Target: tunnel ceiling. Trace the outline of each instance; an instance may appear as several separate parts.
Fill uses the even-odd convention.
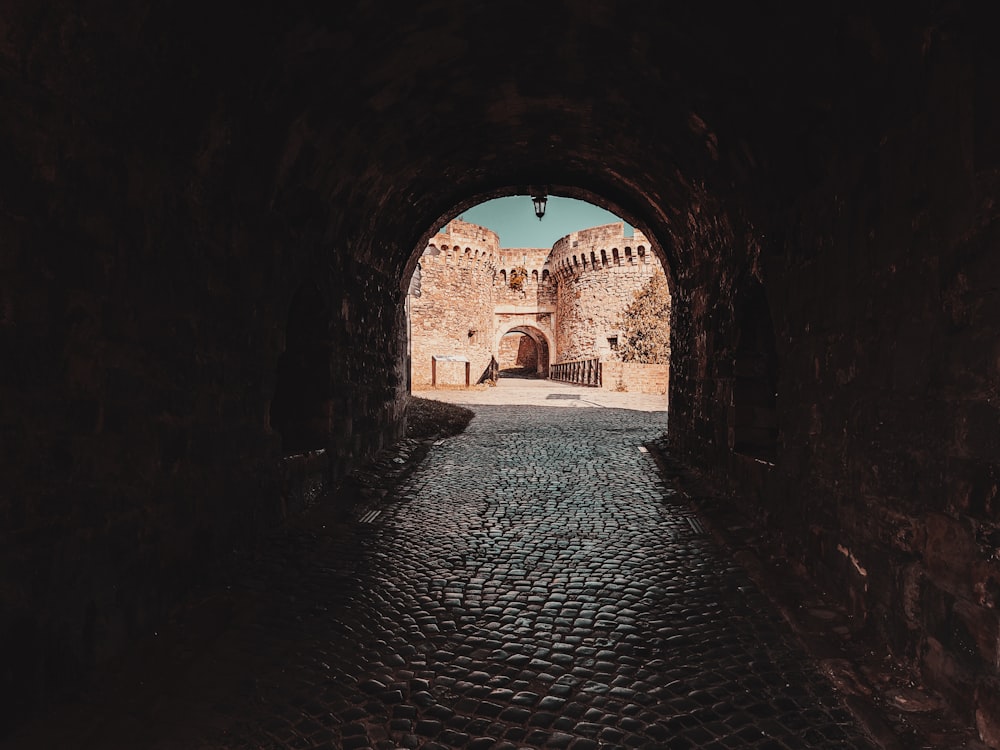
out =
[[[663,240],[676,217],[686,212],[693,184],[724,195],[752,182],[756,189],[740,199],[748,210],[769,210],[753,203],[766,194],[774,204],[809,177],[811,152],[834,149],[833,139],[876,142],[889,123],[884,111],[903,117],[919,93],[890,87],[894,69],[919,67],[934,50],[934,39],[962,20],[957,4],[910,12],[907,18],[823,7],[706,3],[613,2],[465,3],[428,0],[406,3],[360,1],[349,4],[215,4],[192,15],[178,6],[134,5],[126,12],[95,7],[65,14],[26,4],[8,28],[36,30],[35,38],[5,38],[8,63],[76,102],[82,118],[105,128],[109,143],[167,148],[168,169],[193,161],[206,204],[214,197],[269,207],[280,224],[317,224],[328,239],[350,237],[351,250],[382,259],[397,276],[435,224],[477,201],[539,183],[611,208]],[[117,62],[136,54],[146,65],[119,66]],[[50,61],[53,44],[65,50],[56,66]],[[94,54],[94,33],[105,53]]]
[[[796,82],[782,80],[803,71],[776,52],[791,52],[788,43],[822,47],[831,43],[831,29],[797,27],[794,38],[771,18],[728,16],[711,8],[668,11],[649,5],[625,7],[615,3],[485,4],[456,8],[440,3],[419,3],[398,14],[386,16],[378,5],[362,5],[346,29],[342,19],[315,17],[289,28],[281,54],[287,55],[282,77],[273,82],[275,92],[296,92],[316,157],[311,178],[326,186],[333,200],[346,192],[355,197],[363,216],[378,217],[385,211],[398,220],[396,244],[408,252],[414,244],[413,228],[423,229],[465,199],[516,186],[539,183],[580,188],[656,230],[670,217],[659,212],[683,204],[690,182],[708,180],[726,188],[736,174],[756,163],[761,145],[754,131],[766,132],[768,124],[749,121],[753,112],[782,126],[785,137],[802,116],[796,109],[817,110],[827,71],[813,69],[811,85],[795,101],[763,102],[757,88],[796,90]],[[327,72],[352,71],[348,79]],[[781,111],[760,112],[777,103]],[[772,40],[790,36],[781,46]]]

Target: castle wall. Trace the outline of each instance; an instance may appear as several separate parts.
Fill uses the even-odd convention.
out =
[[[608,339],[620,337],[619,325],[622,313],[633,297],[661,266],[652,252],[647,238],[637,230],[631,238],[624,236],[624,225],[620,222],[571,233],[554,244],[549,261],[557,280],[557,316],[556,333],[558,362],[599,357],[604,360],[616,360],[617,355]]]
[[[432,358],[436,355],[463,356],[469,358],[472,383],[476,382],[488,367],[493,356],[494,320],[493,278],[497,268],[499,240],[495,233],[482,227],[458,220],[452,220],[445,231],[433,237],[421,260],[421,297],[411,297],[411,380],[413,387],[428,386],[432,383]],[[464,384],[464,368],[448,362],[438,369],[438,383],[446,385]]]
[[[498,272],[495,278],[495,299],[497,303],[522,307],[555,306],[557,297],[556,284],[548,259],[551,253],[551,248],[505,248],[500,251],[498,263]],[[527,273],[521,290],[510,288],[510,276],[515,269],[523,266]]]
[[[649,364],[633,362],[610,361],[603,363],[603,381],[602,386],[604,390],[637,392],[651,394],[662,394],[666,397],[669,387],[669,364]]]
[[[517,339],[502,337],[512,329],[526,326],[538,330],[546,344],[537,354],[542,375],[547,374],[549,363],[597,357],[609,363],[619,360],[610,338],[620,337],[621,315],[636,293],[661,266],[641,231],[625,238],[621,221],[576,232],[559,240],[552,248],[500,248],[498,235],[482,227],[455,219],[445,230],[434,237],[421,259],[422,296],[411,298],[412,387],[430,386],[432,379],[431,359],[435,355],[461,355],[470,359],[472,382],[478,381],[494,356],[502,366],[512,366],[517,353],[503,349]],[[611,387],[657,393],[666,388],[667,364],[638,368],[617,368]],[[464,384],[464,368],[450,362],[437,368],[437,385]],[[522,266],[527,273],[518,289],[511,286],[511,273]]]

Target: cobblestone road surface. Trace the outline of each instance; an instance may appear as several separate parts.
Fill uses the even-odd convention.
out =
[[[467,431],[436,446],[397,493],[361,518],[339,525],[315,512],[280,537],[246,580],[228,594],[226,626],[202,639],[209,647],[192,654],[181,644],[168,649],[166,679],[153,666],[131,694],[108,698],[117,710],[91,705],[52,746],[188,748],[479,748],[670,748],[787,750],[872,747],[758,589],[715,545],[671,488],[663,486],[643,443],[663,434],[665,413],[595,406],[577,398],[572,409],[525,403],[512,406],[475,405],[477,415]]]

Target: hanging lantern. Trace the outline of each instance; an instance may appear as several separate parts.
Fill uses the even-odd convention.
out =
[[[535,214],[540,221],[544,217],[547,201],[547,196],[543,193],[540,193],[532,195],[532,200],[534,207]]]

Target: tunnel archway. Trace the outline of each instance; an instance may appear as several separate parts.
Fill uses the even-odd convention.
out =
[[[543,378],[547,378],[552,349],[549,335],[539,328],[525,325],[516,325],[505,329],[501,327],[497,340],[498,361],[501,377],[504,373],[505,361],[509,375],[517,373]],[[503,344],[504,340],[514,336],[518,337],[518,347],[512,351],[513,358],[504,359]],[[525,358],[522,365],[518,358],[523,356]]]
[[[810,571],[839,570],[837,589],[863,613],[881,615],[898,654],[928,653],[944,623],[993,623],[996,476],[995,257],[998,71],[988,14],[973,2],[916,4],[899,14],[838,4],[789,7],[778,18],[746,3],[722,15],[712,5],[639,3],[464,4],[460,13],[420,0],[386,13],[382,4],[262,4],[232,33],[232,9],[215,6],[191,24],[184,7],[167,4],[125,15],[111,4],[61,4],[41,14],[30,0],[15,0],[5,17],[2,128],[11,177],[3,185],[5,295],[3,400],[12,413],[6,458],[9,585],[19,613],[43,612],[29,665],[8,671],[9,694],[35,691],[75,622],[85,622],[87,587],[102,592],[96,619],[146,627],[202,569],[204,529],[237,547],[252,543],[279,501],[273,480],[246,467],[273,464],[274,430],[307,447],[334,431],[332,451],[346,472],[399,436],[406,419],[402,297],[423,228],[476,202],[536,186],[610,207],[657,242],[673,286],[670,449],[715,479],[732,480],[733,445],[774,445],[774,428],[766,419],[733,425],[729,408],[780,416],[781,467],[764,491],[783,529],[814,539],[802,561]],[[935,645],[925,669],[999,731],[995,637]],[[286,294],[321,262],[331,269],[327,316],[336,344],[327,358],[293,342]],[[732,303],[749,270],[766,280],[768,307]],[[121,571],[163,571],[146,596],[123,594]],[[781,397],[751,397],[766,388],[776,359]],[[192,504],[202,483],[227,490]],[[95,561],[109,549],[117,556],[105,573]],[[20,570],[51,571],[38,586]],[[328,335],[318,329],[304,338],[325,347]],[[485,330],[466,326],[466,341]]]
[[[671,233],[664,231],[670,224],[665,207],[658,204],[647,196],[634,192],[634,188],[623,190],[620,184],[597,183],[591,176],[576,185],[564,184],[548,185],[548,195],[579,200],[607,210],[643,233],[649,241],[650,249],[662,264],[672,295],[677,268],[683,267],[685,254],[690,250],[680,247]],[[475,206],[496,198],[523,196],[526,203],[526,210],[530,210],[530,201],[523,185],[511,184],[501,187],[474,186],[465,197],[457,197],[452,208],[440,214],[428,224],[419,221],[418,226],[429,226],[411,243],[405,243],[410,248],[408,257],[402,264],[399,283],[402,290],[407,290],[422,254],[436,234],[453,220]],[[604,194],[617,195],[613,201]],[[546,269],[542,276],[547,276],[550,272]],[[583,186],[593,182],[593,186]]]
[[[538,345],[532,337],[518,332],[511,332],[501,337],[497,359],[500,377],[516,375],[535,375],[538,365]]]

